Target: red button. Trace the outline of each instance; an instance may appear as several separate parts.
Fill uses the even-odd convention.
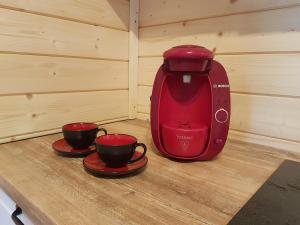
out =
[[[220,145],[224,144],[223,143],[223,139],[219,139],[221,138],[215,140],[215,144]]]
[[[215,114],[215,118],[217,122],[222,123],[223,123],[227,122],[228,118],[228,113],[225,109],[221,108],[222,109],[217,110]]]

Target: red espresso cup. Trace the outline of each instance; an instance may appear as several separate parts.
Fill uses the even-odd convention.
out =
[[[208,126],[198,123],[194,123],[172,122],[167,122],[162,125],[162,139],[165,150],[169,153],[177,156],[184,157],[194,157],[200,155],[204,149],[207,141],[208,135]]]
[[[98,125],[93,123],[79,122],[77,123],[72,123],[64,125],[62,129],[64,137],[68,144],[72,146],[75,149],[83,149],[87,148],[93,144],[96,138],[99,131],[103,131],[106,135],[107,134],[106,130],[102,128],[98,128]]]
[[[115,168],[120,167],[126,166],[128,164],[133,163],[141,159],[145,156],[147,149],[146,145],[142,143],[138,143],[136,138],[133,136],[125,134],[110,134],[106,135],[100,136],[95,140],[97,151],[102,161],[109,167]],[[143,147],[143,152],[138,158],[132,159],[137,147]]]

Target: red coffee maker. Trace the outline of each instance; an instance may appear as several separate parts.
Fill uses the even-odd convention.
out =
[[[164,52],[164,61],[158,71],[154,82],[151,99],[151,130],[153,139],[156,146],[164,155],[173,158],[191,160],[209,160],[215,157],[223,148],[227,139],[230,115],[230,93],[228,77],[225,70],[222,65],[213,59],[213,53],[207,49],[203,47],[192,45],[185,45],[172,48]]]

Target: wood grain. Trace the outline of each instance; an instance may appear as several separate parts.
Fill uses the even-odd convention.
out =
[[[70,122],[87,121],[96,121],[114,119],[120,118],[128,116],[128,90],[121,90],[119,91],[104,91],[69,93],[45,94],[32,94],[12,96],[6,96],[0,97],[0,104],[1,108],[0,117],[0,138],[6,139],[11,136],[11,140],[14,140],[14,136],[24,134],[48,130],[58,128],[65,124]]]
[[[112,29],[69,21],[20,12],[6,9],[0,9],[0,13],[2,16],[0,18],[0,52],[30,53],[55,55],[87,57],[104,58],[113,59],[128,60],[128,32]],[[116,47],[117,42],[117,50],[114,50]]]
[[[42,0],[1,0],[0,7],[2,7],[41,15],[60,18],[68,20],[73,20],[78,22],[115,28],[124,30],[128,30],[129,6],[129,2],[126,0],[91,0],[87,1],[83,0],[58,0],[54,1]]]
[[[273,148],[286,150],[292,152],[300,153],[300,142],[296,142],[267,136],[263,135],[259,135],[252,133],[239,131],[231,129],[229,132],[229,139],[239,141],[245,143],[251,143],[260,145],[273,147]]]
[[[36,56],[25,55],[5,54],[0,54],[0,70],[1,76],[0,91],[0,95],[4,95],[26,93],[40,93],[77,91],[98,90],[123,89],[128,89],[128,62],[100,60],[82,59],[77,59],[58,57]]]
[[[299,132],[300,128],[300,120],[298,115],[300,114],[300,99],[296,98],[287,98],[266,96],[242,94],[232,93],[231,95],[232,107],[230,124],[231,128],[240,131],[269,136],[275,138],[279,138],[299,142],[300,138]],[[150,98],[152,87],[140,86],[139,91],[138,112],[146,113],[150,113]]]
[[[2,138],[0,138],[0,144],[5,143],[18,141],[26,139],[38,137],[48,135],[59,133],[62,131],[60,126],[59,128],[49,129],[47,130],[37,131],[21,134],[16,135],[8,137]],[[99,125],[120,121],[128,120],[130,118],[127,116],[123,117],[120,117],[111,119],[107,119],[96,121],[92,121],[95,123]]]
[[[257,134],[267,135],[272,137],[285,139],[293,141],[300,141],[300,120],[299,116],[300,112],[300,98],[287,98],[263,96],[236,94],[232,94],[231,97],[232,102],[231,121],[231,128],[238,130],[251,132]]]
[[[235,1],[219,0],[217,4],[215,2],[208,0],[163,0],[165,1],[158,0],[154,0],[150,1],[146,0],[140,0],[140,26],[144,27],[168,23],[172,23],[180,21],[193,20],[203,18],[217,17],[234,14],[239,14],[247,12],[256,11],[266,10],[270,9],[286,7],[290,7],[300,4],[299,0],[266,0],[254,2],[250,0],[239,1]]]
[[[267,95],[276,95],[292,97],[300,97],[300,90],[298,86],[300,82],[300,54],[252,54],[250,55],[222,55],[216,56],[216,59],[223,64],[227,71],[230,81],[231,90],[235,92],[246,93],[251,93]]]
[[[138,80],[138,84],[141,85],[151,86],[153,85],[156,74],[160,66],[163,62],[163,57],[139,57],[138,70],[138,75],[139,73]]]
[[[221,63],[226,69],[230,81],[231,91],[242,93],[250,93],[268,95],[275,95],[295,97],[300,97],[300,91],[299,87],[300,79],[300,60],[300,54],[268,54],[234,55],[216,55],[215,59]],[[148,86],[152,85],[158,69],[163,62],[163,57],[139,57],[139,84]]]
[[[139,44],[139,56],[159,56],[167,49],[174,46],[184,44],[195,44],[204,46],[218,53],[226,54],[231,53],[260,52],[300,51],[300,45],[298,41],[300,37],[300,24],[297,22],[299,17],[300,7],[281,9],[254,13],[214,18],[176,23],[158,26],[141,28],[139,34],[140,39]]]
[[[142,113],[146,113],[149,114],[150,112],[150,99],[152,92],[152,87],[144,86],[139,86],[138,89],[138,96],[139,96],[138,100],[138,104],[137,111]]]
[[[137,119],[146,121],[150,122],[150,115],[151,114],[147,113],[138,112],[137,115]]]
[[[100,121],[100,122],[121,120],[128,117],[128,90],[129,86],[128,57],[128,36],[129,2],[125,0],[93,0],[89,1],[77,0],[56,1],[18,0],[9,1],[3,0],[0,4],[0,70],[1,74],[0,95],[0,104],[1,108],[0,119],[0,143],[53,133],[64,123],[72,121]]]
[[[134,120],[132,121],[109,124],[103,126],[111,132],[129,133],[136,136],[139,141],[146,143],[149,149],[148,154],[149,164],[146,170],[140,175],[124,179],[106,179],[96,178],[86,173],[83,168],[81,159],[70,159],[56,156],[51,148],[51,143],[61,137],[61,134],[47,136],[29,140],[0,145],[0,160],[11,162],[8,164],[0,164],[1,177],[0,182],[1,186],[33,220],[37,225],[41,224],[58,225],[70,224],[75,225],[126,224],[176,224],[225,225],[279,165],[284,158],[300,160],[298,155],[288,153],[260,146],[243,144],[238,142],[228,142],[223,153],[213,161],[207,162],[182,163],[169,160],[158,154],[152,142],[148,123]]]

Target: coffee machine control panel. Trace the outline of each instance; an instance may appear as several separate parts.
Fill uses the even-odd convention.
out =
[[[223,148],[226,142],[228,133],[230,117],[230,88],[228,79],[226,75],[226,71],[220,63],[213,61],[212,68],[209,75],[209,79],[211,84],[212,102],[212,122],[211,127],[210,140],[208,144],[208,148],[209,150],[206,156],[206,159],[209,159],[220,152]]]

